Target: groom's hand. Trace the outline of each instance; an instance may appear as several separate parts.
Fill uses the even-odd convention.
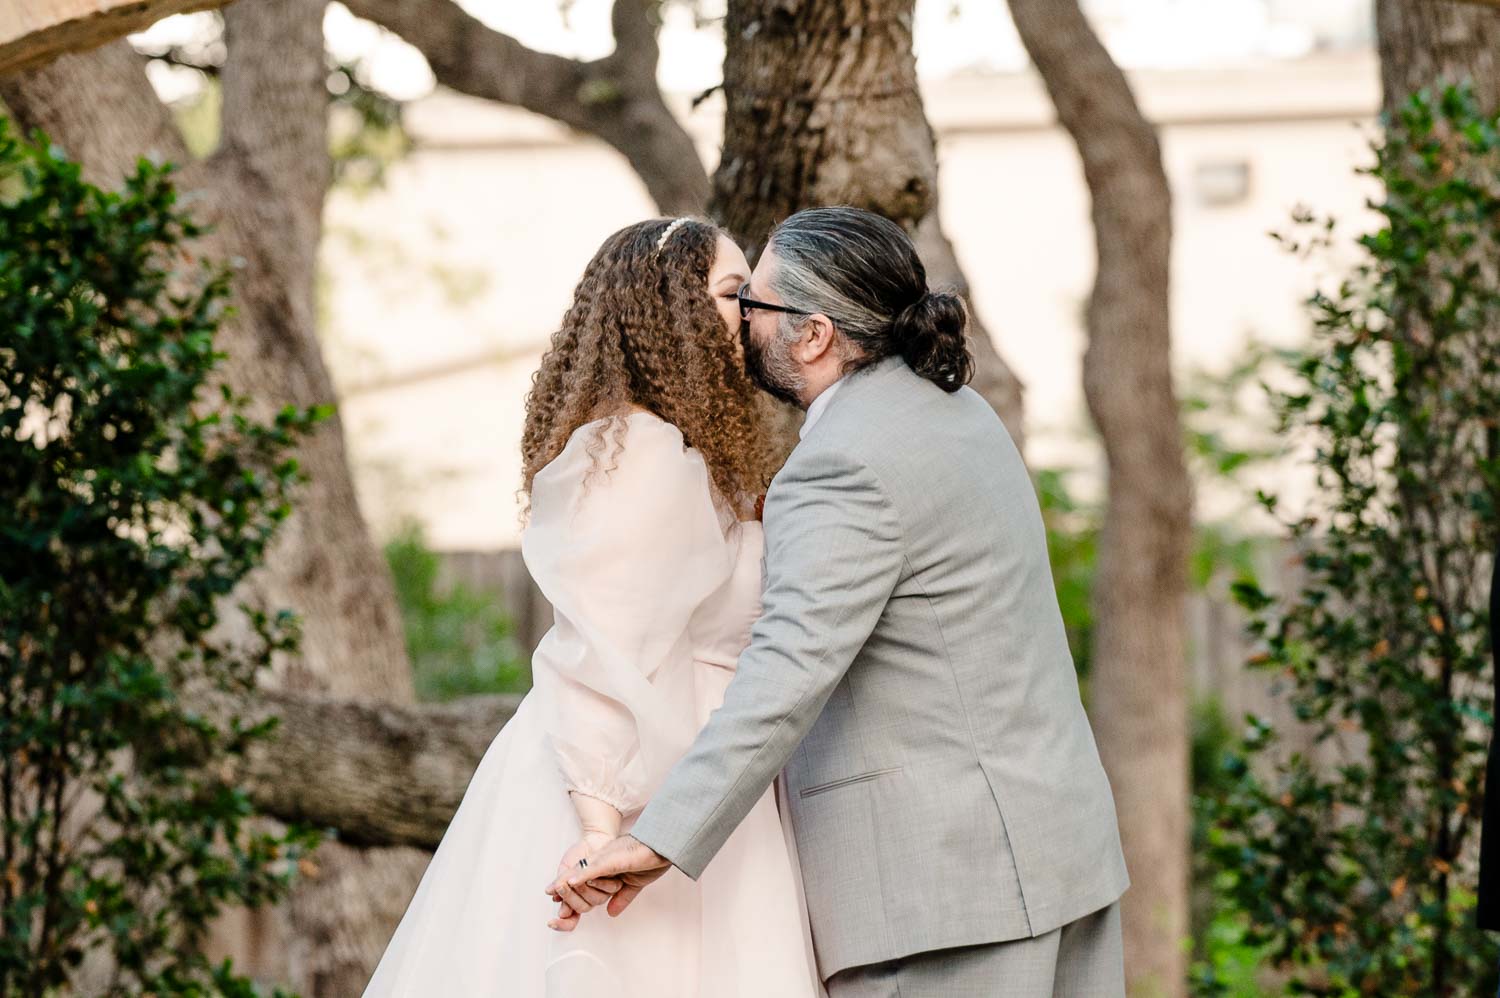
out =
[[[611,916],[619,916],[646,886],[658,879],[671,867],[669,861],[629,835],[617,838],[589,858],[587,867],[573,869],[566,877],[559,877],[546,891],[555,896],[601,879],[615,879],[623,885],[609,900],[607,910]]]

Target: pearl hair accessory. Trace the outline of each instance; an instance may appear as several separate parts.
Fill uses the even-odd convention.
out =
[[[677,229],[690,221],[688,217],[682,217],[674,220],[664,231],[656,244],[655,251],[659,253],[667,241]]]

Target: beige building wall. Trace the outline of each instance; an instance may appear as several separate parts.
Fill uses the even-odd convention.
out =
[[[586,261],[609,232],[654,213],[640,181],[613,151],[533,116],[440,92],[412,107],[409,122],[418,150],[392,169],[385,188],[363,194],[342,190],[330,200],[325,251],[326,333],[366,508],[382,532],[409,516],[421,520],[437,547],[474,549],[514,545],[518,531],[519,435],[531,373]],[[1352,172],[1367,160],[1371,119],[1378,102],[1378,74],[1373,55],[1350,54],[1236,68],[1142,73],[1133,78],[1143,106],[1159,125],[1175,202],[1173,318],[1177,369],[1225,367],[1251,335],[1281,343],[1299,342],[1308,328],[1301,304],[1320,271],[1287,255],[1267,234],[1289,229],[1292,209],[1304,204],[1359,226],[1369,187]],[[1032,465],[1094,464],[1081,395],[1082,314],[1094,267],[1088,197],[1072,144],[1052,123],[1052,108],[1029,75],[955,78],[925,84],[928,111],[938,134],[943,217],[998,347],[1026,384]],[[688,110],[683,115],[709,164],[716,158],[721,104]]]

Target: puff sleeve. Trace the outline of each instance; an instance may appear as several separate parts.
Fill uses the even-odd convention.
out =
[[[546,730],[568,789],[606,802],[626,816],[640,809],[696,735],[692,636],[688,628],[697,609],[730,579],[735,563],[734,523],[715,506],[706,464],[675,427],[646,413],[630,415],[622,440],[609,427],[598,444],[595,423],[578,430],[561,455],[535,476],[531,516],[523,538],[523,555],[534,578],[555,609],[555,624],[533,656],[534,692],[543,699]]]

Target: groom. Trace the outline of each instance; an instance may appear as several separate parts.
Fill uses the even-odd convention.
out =
[[[808,410],[801,441],[771,485],[763,510],[767,549],[764,609],[722,704],[637,820],[632,830],[549,889],[566,897],[592,880],[623,880],[608,909],[616,915],[673,864],[695,879],[783,767],[818,964],[831,998],[920,995],[1119,996],[1124,994],[1118,900],[1128,884],[1111,793],[1083,707],[1051,578],[1039,505],[1018,450],[988,404],[965,385],[971,373],[961,300],[928,291],[923,266],[903,229],[876,215],[849,207],[795,213],[774,232],[740,300],[748,369],[764,390]]]

